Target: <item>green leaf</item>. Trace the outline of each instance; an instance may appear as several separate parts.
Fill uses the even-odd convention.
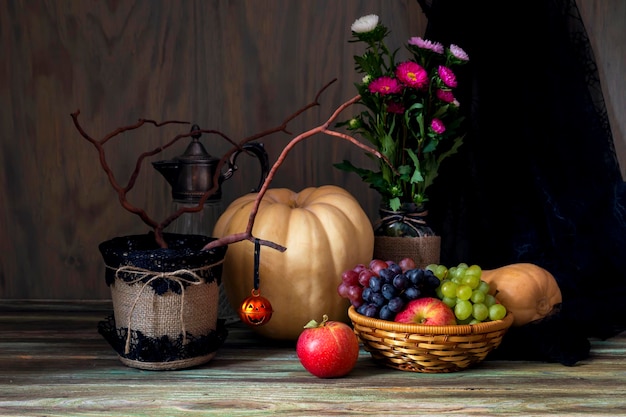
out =
[[[360,175],[366,170],[357,167],[353,165],[350,161],[346,160],[344,160],[340,163],[336,163],[332,165],[341,170],[348,172],[354,172]]]
[[[419,170],[415,170],[412,177],[411,176],[410,182],[413,184],[424,182],[424,178]]]
[[[406,150],[413,163],[415,167],[416,168],[411,177],[410,182],[413,184],[419,183],[424,181],[424,179],[421,172],[421,167],[420,162],[417,156],[413,150],[409,149]]]
[[[431,138],[426,144],[423,149],[423,153],[426,154],[435,151],[437,147],[439,140],[437,139]]]
[[[396,198],[391,198],[389,201],[389,205],[391,209],[392,210],[397,212],[401,205],[400,200],[398,197],[394,197]]]
[[[403,177],[407,177],[408,178],[411,174],[414,168],[412,166],[408,165],[401,165],[401,166],[397,168],[398,173]]]
[[[371,170],[357,167],[353,165],[350,161],[344,160],[344,162],[333,164],[333,166],[341,170],[358,174],[363,181],[370,184],[370,186],[379,192],[382,196],[390,196],[391,192],[390,190],[391,184],[383,178],[383,174],[380,172],[375,172]]]
[[[396,144],[393,138],[388,134],[382,136],[380,147],[380,152],[388,158],[393,162],[395,158],[396,150]]]

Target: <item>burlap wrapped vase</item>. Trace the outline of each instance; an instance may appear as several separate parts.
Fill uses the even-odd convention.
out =
[[[424,268],[430,264],[438,264],[440,261],[441,236],[407,237],[399,237],[375,236],[374,245],[374,259],[389,260],[393,261],[397,264],[401,259],[409,257],[414,260],[418,268]]]
[[[374,258],[398,263],[403,258],[412,258],[420,269],[430,264],[438,264],[440,260],[441,237],[436,235],[429,226],[426,219],[428,213],[424,207],[413,203],[405,203],[396,211],[383,204],[379,210],[380,218],[374,225],[375,234],[374,251]]]
[[[113,315],[99,323],[98,330],[117,352],[121,362],[130,367],[152,370],[163,370],[189,368],[210,361],[224,341],[227,334],[223,321],[218,318],[219,302],[219,287],[221,280],[222,263],[226,252],[226,246],[206,251],[201,250],[212,238],[200,235],[164,234],[168,245],[166,249],[158,247],[152,232],[147,234],[117,237],[100,244],[99,248],[106,265],[106,283],[110,287],[113,305]]]

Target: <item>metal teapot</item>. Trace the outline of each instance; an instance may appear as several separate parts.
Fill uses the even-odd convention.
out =
[[[210,155],[199,140],[201,133],[191,135],[192,139],[184,154],[171,160],[156,161],[152,163],[153,167],[162,174],[172,187],[172,196],[175,202],[189,204],[198,202],[206,192],[213,187],[213,179],[220,159]],[[250,142],[243,145],[241,149],[233,153],[225,165],[227,169],[222,171],[218,178],[218,188],[216,192],[207,198],[207,202],[214,202],[221,199],[222,192],[221,185],[224,181],[230,178],[238,168],[235,162],[240,153],[244,151],[253,155],[258,159],[261,167],[261,174],[258,186],[251,192],[258,192],[269,172],[269,159],[265,149],[261,143]],[[192,125],[191,132],[200,130],[199,125]]]

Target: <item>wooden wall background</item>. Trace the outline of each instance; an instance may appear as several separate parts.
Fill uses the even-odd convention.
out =
[[[416,0],[383,0],[202,0],[192,1],[0,0],[0,299],[108,299],[110,294],[104,282],[104,267],[96,245],[111,237],[148,231],[139,218],[123,210],[98,163],[96,151],[75,129],[69,114],[80,109],[80,122],[89,133],[98,138],[119,127],[135,123],[140,118],[190,121],[208,129],[216,129],[237,140],[280,124],[286,117],[313,100],[319,89],[334,78],[339,79],[321,97],[320,104],[289,124],[290,132],[299,133],[324,122],[336,107],[354,95],[353,45],[347,43],[350,24],[359,16],[376,12],[393,31],[391,42],[398,45],[408,37],[422,34],[427,23]],[[596,54],[621,166],[626,167],[626,101],[624,75],[626,71],[626,1],[578,0]],[[318,135],[299,144],[288,157],[271,186],[298,189],[330,183],[340,185],[353,192],[371,218],[375,218],[378,198],[357,178],[334,169],[331,164],[345,158],[360,159],[361,151],[344,141]],[[158,129],[148,126],[111,141],[107,147],[115,174],[126,179],[139,153],[156,147],[189,128],[171,127]],[[147,165],[130,199],[160,220],[169,214],[172,205],[167,182]],[[240,171],[224,185],[223,206],[254,186],[257,169],[254,161],[240,157]],[[272,164],[292,135],[278,134],[263,139]],[[228,147],[220,138],[204,136],[203,141],[212,154],[219,157]],[[185,150],[182,143],[153,160],[173,158]]]

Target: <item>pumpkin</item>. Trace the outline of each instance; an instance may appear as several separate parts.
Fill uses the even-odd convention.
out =
[[[515,263],[491,270],[482,270],[481,279],[490,284],[490,293],[508,309],[513,313],[514,319],[512,326],[521,326],[548,316],[553,310],[556,305],[562,303],[562,295],[557,282],[552,274],[543,268],[531,263]]]
[[[261,245],[259,260],[259,293],[270,301],[273,309],[271,320],[261,326],[250,327],[256,332],[265,337],[282,340],[297,340],[305,325],[313,318],[327,315],[335,321],[349,322],[347,314],[349,302],[338,295],[337,288],[341,282],[341,273],[360,263],[368,263],[373,257],[374,236],[372,224],[356,199],[345,189],[332,185],[306,188],[298,193],[286,188],[268,189],[264,195],[255,218],[252,233],[257,238],[271,241],[288,248],[283,252]],[[235,310],[239,309],[243,300],[249,296],[254,284],[254,244],[247,240],[229,244],[223,265],[222,280],[226,296]],[[245,231],[258,193],[250,193],[233,201],[219,218],[214,227],[213,236],[221,237]]]

